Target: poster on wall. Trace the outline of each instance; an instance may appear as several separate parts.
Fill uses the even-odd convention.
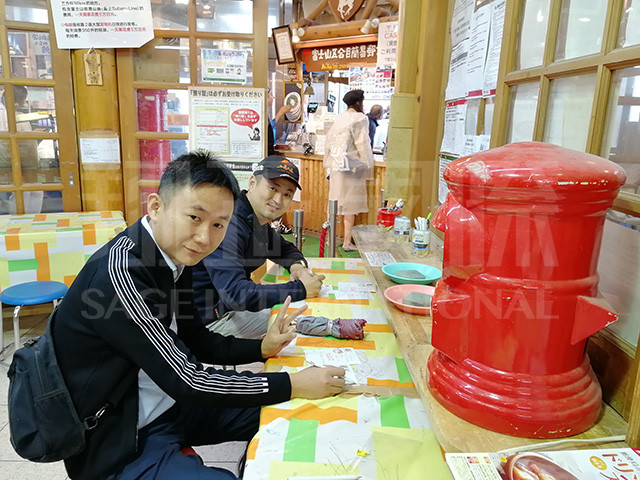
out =
[[[291,107],[291,110],[285,114],[285,121],[292,123],[298,123],[302,122],[303,116],[303,93],[302,89],[303,85],[301,82],[285,82],[284,85],[283,104]]]
[[[237,84],[241,85],[246,83],[247,61],[247,52],[242,50],[201,49],[201,61],[202,79],[203,83],[210,83],[217,84],[221,83],[230,84]]]
[[[381,22],[378,31],[377,58],[377,67],[381,69],[395,69],[396,65],[398,41],[398,24],[397,20],[392,22]]]
[[[84,0],[50,0],[57,45],[59,49],[109,48],[138,48],[154,38],[153,21],[150,0],[129,0],[125,3],[121,0],[102,0],[98,1]]]
[[[232,160],[239,162],[257,162],[263,158],[266,138],[265,130],[267,123],[264,118],[265,100],[265,89],[242,87],[189,87],[189,111],[190,115],[189,132],[189,149],[194,150],[202,150],[211,152],[226,162]]]

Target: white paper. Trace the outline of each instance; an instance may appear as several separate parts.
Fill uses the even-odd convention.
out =
[[[392,22],[380,22],[378,30],[377,63],[377,67],[382,68],[388,68],[395,69],[396,67],[397,50],[398,42],[398,21]]]
[[[317,296],[324,297],[328,297],[329,295],[330,294],[334,292],[333,287],[330,285],[323,284]]]
[[[449,102],[445,108],[444,127],[443,137],[440,151],[457,155],[461,154],[463,150],[465,141],[465,126],[466,100],[459,100],[455,102]]]
[[[381,267],[387,264],[396,263],[396,261],[392,254],[388,252],[363,252],[368,262],[371,267]]]
[[[374,284],[369,282],[338,282],[338,291],[353,292],[374,292],[375,288]]]
[[[311,349],[305,350],[305,361],[310,364],[321,367],[326,366],[337,366],[342,367],[350,365],[357,365],[361,364],[360,359],[353,348],[323,348],[319,349]]]
[[[369,292],[347,291],[338,291],[333,292],[335,299],[342,300],[369,300],[373,298],[372,294]]]
[[[244,161],[258,161],[263,158],[263,151],[266,134],[265,130],[267,123],[264,118],[264,89],[244,87],[189,87],[190,114],[189,131],[189,145],[191,150],[206,150],[225,160],[236,159]],[[251,167],[249,163],[246,170],[250,174]]]
[[[452,48],[449,70],[448,82],[445,93],[445,99],[448,100],[456,99],[465,97],[468,90],[466,82],[467,60],[469,49],[469,39],[465,39]]]
[[[298,182],[300,185],[302,182],[302,173],[301,162],[300,158],[296,157],[286,157],[289,161],[297,167],[299,172],[300,178]],[[301,190],[296,188],[296,190],[293,196],[293,201],[301,202]]]
[[[473,92],[480,96],[484,83],[484,71],[491,20],[491,4],[487,4],[476,11],[473,15],[471,21],[469,44],[469,51],[466,64],[466,93]]]
[[[438,199],[441,204],[445,202],[447,194],[449,192],[447,184],[443,177],[444,171],[447,165],[453,161],[452,159],[444,156],[439,156],[439,178],[438,195]]]
[[[153,21],[150,0],[102,0],[98,1],[78,0],[51,0],[51,4],[56,41],[59,49],[110,48],[138,48],[154,38]]]
[[[121,163],[119,138],[115,137],[113,138],[80,138],[80,155],[82,164],[95,163],[103,164],[106,163]]]
[[[614,308],[619,315],[619,319],[607,328],[632,345],[637,346],[638,339],[640,332],[640,322],[637,315],[640,310],[640,231],[632,229],[609,220],[605,220],[602,243],[597,270],[600,277],[599,290]]]
[[[451,25],[451,43],[454,47],[461,41],[469,37],[470,24],[474,6],[474,0],[456,0]]]
[[[506,0],[494,0],[490,5],[492,10],[491,13],[491,24],[487,54],[487,60],[485,64],[484,75],[483,95],[490,95],[494,94],[497,87],[498,71],[499,66],[502,42],[504,22],[506,6]]]
[[[243,85],[246,81],[247,52],[242,50],[203,49],[201,51],[201,58],[202,82],[206,83],[221,84],[219,83]]]

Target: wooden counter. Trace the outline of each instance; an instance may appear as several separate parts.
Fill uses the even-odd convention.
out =
[[[289,226],[293,226],[293,209],[304,209],[304,218],[303,225],[305,230],[318,233],[322,228],[322,224],[328,219],[328,196],[329,186],[323,164],[323,156],[314,154],[308,155],[293,152],[279,151],[278,154],[287,157],[300,159],[300,166],[301,202],[294,201],[285,216],[285,221]],[[355,224],[372,224],[376,223],[377,210],[380,204],[380,190],[384,188],[385,183],[386,169],[385,162],[375,162],[373,180],[367,182],[367,191],[369,212],[357,215]],[[337,235],[342,236],[342,220],[338,222]]]
[[[380,267],[371,267],[366,260],[363,252],[390,252],[397,261],[403,261],[424,263],[441,268],[442,264],[441,258],[435,253],[425,258],[418,258],[411,254],[411,244],[394,242],[390,232],[384,232],[374,225],[362,225],[354,227],[354,235],[368,273],[375,283],[384,310],[395,333],[406,362],[431,422],[434,431],[443,449],[449,452],[483,452],[499,450],[548,441],[537,439],[528,439],[496,433],[474,425],[458,417],[444,408],[431,394],[427,387],[427,359],[433,348],[431,344],[431,319],[404,313],[398,310],[384,298],[383,293],[386,288],[395,284],[383,274]],[[583,439],[599,438],[626,434],[628,424],[611,407],[605,404],[601,417],[596,425],[585,433],[568,438]],[[614,443],[586,444],[565,444],[561,448],[627,447],[623,441]]]

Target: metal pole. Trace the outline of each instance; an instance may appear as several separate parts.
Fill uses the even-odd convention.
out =
[[[380,198],[380,208],[384,208],[385,206],[385,190],[383,189],[381,189],[380,192],[381,193]]]
[[[303,209],[295,209],[294,212],[293,229],[293,233],[295,244],[298,250],[302,251],[302,246],[304,241],[303,230]]]
[[[329,200],[329,229],[330,233],[329,242],[329,257],[336,257],[336,232],[337,220],[338,200]]]

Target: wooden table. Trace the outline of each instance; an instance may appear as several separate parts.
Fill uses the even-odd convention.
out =
[[[364,252],[390,252],[397,261],[424,263],[442,268],[442,259],[434,253],[427,257],[419,258],[411,254],[411,244],[407,243],[395,242],[391,233],[384,231],[373,225],[354,226],[354,236],[369,275],[375,282],[383,309],[386,313],[417,389],[431,421],[431,425],[443,449],[450,452],[486,452],[506,449],[524,445],[546,442],[548,440],[528,439],[501,434],[476,426],[458,417],[443,407],[432,395],[427,386],[427,359],[433,348],[431,344],[431,318],[417,316],[401,312],[383,297],[383,293],[386,288],[395,284],[382,272],[380,267],[371,267],[365,257]],[[582,439],[592,439],[626,434],[628,423],[609,406],[605,404],[600,418],[594,427],[583,433],[569,438]],[[605,447],[627,447],[623,441],[614,443],[584,444],[584,448]],[[570,444],[561,448],[578,448],[578,446]]]

